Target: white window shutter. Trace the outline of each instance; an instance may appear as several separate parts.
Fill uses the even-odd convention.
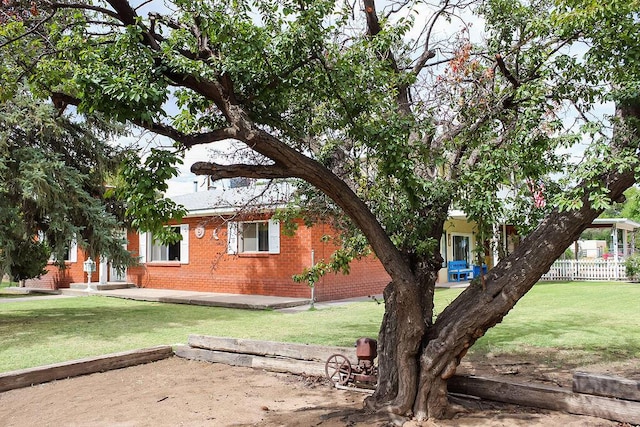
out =
[[[139,233],[139,252],[138,254],[140,263],[146,263],[147,261],[147,249],[148,233],[146,232],[141,232],[143,233]]]
[[[78,248],[77,239],[76,241],[75,239],[71,241],[69,249],[69,261],[73,263],[77,262],[78,258]]]
[[[44,234],[44,232],[40,231],[37,232],[38,237],[38,241],[42,244],[45,243],[46,238]],[[50,254],[49,261],[50,262],[55,262],[55,256],[53,252]]]
[[[180,224],[180,232],[182,239],[180,242],[180,262],[183,264],[189,264],[189,224]]]
[[[269,237],[269,253],[276,254],[280,254],[280,225],[279,221],[270,218],[269,223],[269,229],[268,233]]]
[[[227,253],[230,254],[238,254],[238,223],[229,221],[227,225],[227,236],[228,240]]]

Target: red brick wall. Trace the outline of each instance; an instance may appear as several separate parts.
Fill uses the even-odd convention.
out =
[[[187,218],[181,222],[189,225],[189,263],[169,262],[150,262],[127,269],[127,281],[141,287],[227,293],[252,294],[309,298],[312,292],[306,284],[293,282],[292,276],[302,272],[304,268],[311,265],[311,251],[313,247],[315,261],[328,260],[336,247],[332,242],[323,242],[321,236],[333,232],[327,225],[319,225],[308,229],[300,220],[297,230],[293,236],[280,235],[280,254],[227,254],[227,226],[222,220],[209,218]],[[322,301],[380,294],[389,281],[388,276],[377,259],[371,257],[352,263],[350,275],[330,274],[322,278],[315,288],[316,300]],[[70,263],[68,269],[61,271],[52,266],[52,271],[38,281],[30,281],[29,286],[55,288],[68,287],[70,283],[86,282],[86,275],[81,268],[86,256],[79,250],[77,263]],[[129,232],[127,236],[129,242],[128,249],[138,256],[139,238],[137,233]],[[203,238],[195,237],[195,228],[201,224],[206,228]],[[92,275],[92,282],[97,282],[98,272]]]
[[[220,220],[193,218],[182,221],[189,225],[189,265],[176,262],[150,262],[138,268],[129,270],[129,280],[143,287],[227,293],[252,294],[309,298],[312,292],[306,284],[293,282],[292,276],[301,272],[311,264],[311,250],[313,245],[315,260],[328,259],[336,247],[330,242],[322,242],[321,238],[327,231],[328,227],[323,225],[307,228],[299,221],[297,232],[292,236],[280,235],[280,254],[227,254],[227,225]],[[389,281],[388,276],[376,258],[370,258],[353,263],[350,276],[329,274],[316,285],[315,296],[319,301],[380,294]],[[205,236],[199,239],[195,236],[195,229],[200,223],[205,227]],[[131,241],[129,249],[135,252],[138,244],[137,237]]]
[[[390,277],[376,257],[372,255],[364,259],[351,261],[349,276],[341,273],[330,273],[320,279],[315,288],[315,296],[318,301],[325,301],[367,296],[381,295],[384,289],[390,281]],[[323,259],[328,261],[333,253],[338,247],[332,239],[323,239],[323,235],[332,236],[336,234],[330,226],[320,224],[313,227],[311,240],[313,244],[315,261],[317,262]]]
[[[51,262],[46,268],[48,273],[39,279],[26,280],[25,286],[34,288],[53,289],[68,288],[71,283],[86,282],[87,278],[83,270],[83,263],[86,259],[83,251],[78,250],[78,262],[65,262],[66,269],[60,269]],[[92,282],[98,282],[98,273],[97,271],[92,274]]]
[[[231,255],[227,253],[227,226],[221,220],[215,221],[210,219],[205,223],[199,218],[182,220],[184,224],[189,224],[189,264],[182,264],[175,262],[149,262],[135,271],[135,276],[129,279],[144,287],[247,294],[276,295],[295,297],[306,297],[308,293],[307,287],[293,282],[292,276],[302,270],[300,249],[308,234],[303,226],[293,237],[282,235],[280,239],[280,254],[256,253]],[[202,223],[205,228],[204,238],[195,237],[195,227]]]

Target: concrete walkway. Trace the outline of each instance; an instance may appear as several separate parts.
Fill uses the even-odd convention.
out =
[[[143,288],[125,288],[112,290],[91,291],[72,289],[60,289],[63,295],[81,296],[96,295],[143,301],[173,303],[247,309],[280,309],[304,305],[308,305],[309,299],[254,295],[231,294],[175,290]]]
[[[0,303],[4,303],[42,299],[64,298],[82,296],[103,296],[143,301],[173,303],[247,309],[271,309],[289,313],[304,311],[310,309],[310,300],[305,298],[296,298],[256,295],[234,294],[161,289],[141,288],[132,288],[92,291],[84,289],[62,289],[58,291],[17,288],[23,293],[48,293],[52,295],[28,296],[24,298],[0,298]],[[313,308],[320,309],[338,306],[361,301],[375,301],[379,303],[384,303],[381,294],[373,297],[362,297],[331,301],[316,302]],[[449,288],[449,287],[460,288],[468,286],[469,282],[457,282],[438,285],[438,287]]]

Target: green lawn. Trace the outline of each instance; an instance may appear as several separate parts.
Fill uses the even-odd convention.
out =
[[[5,281],[0,281],[0,291],[4,288],[10,287],[11,286],[15,286],[15,284],[11,282]]]
[[[8,302],[0,304],[0,372],[102,354],[163,344],[185,343],[189,334],[199,334],[280,341],[351,346],[358,336],[376,336],[383,313],[383,305],[370,301],[334,308],[288,314],[272,311],[252,311],[173,304],[151,303],[93,296],[51,300]],[[568,349],[594,354],[605,353],[607,358],[620,359],[640,355],[640,285],[619,283],[543,283],[536,286],[505,319],[474,346],[475,356],[490,352],[518,352],[527,347]],[[440,290],[436,291],[436,307],[439,311],[458,294],[459,290]]]
[[[611,361],[640,356],[640,284],[600,282],[542,283],[536,285],[516,306],[505,318],[503,322],[490,330],[474,347],[474,352],[526,353],[531,348],[551,348],[563,350],[567,356],[574,359]]]

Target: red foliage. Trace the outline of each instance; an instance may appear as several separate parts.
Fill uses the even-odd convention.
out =
[[[0,7],[0,24],[4,24],[11,21],[24,21],[34,17],[39,16],[40,12],[36,1],[12,0],[2,0]]]

